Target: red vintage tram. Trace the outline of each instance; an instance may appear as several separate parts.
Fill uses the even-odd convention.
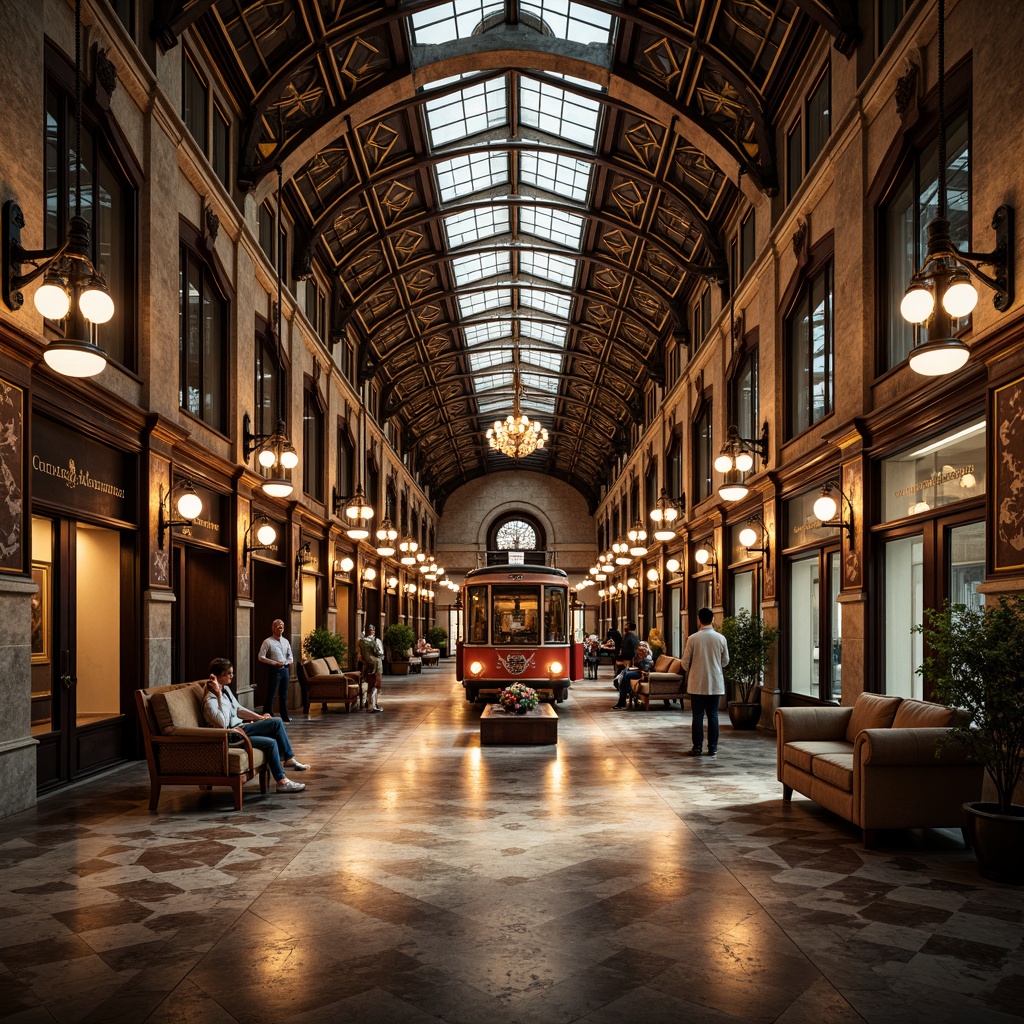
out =
[[[523,682],[555,702],[565,701],[571,681],[582,677],[582,649],[570,631],[568,578],[565,570],[535,565],[503,565],[471,570],[466,576],[462,592],[465,627],[464,640],[458,644],[456,670],[469,701],[489,699],[512,682]]]

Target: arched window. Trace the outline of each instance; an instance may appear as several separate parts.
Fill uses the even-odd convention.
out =
[[[537,550],[537,535],[533,527],[523,519],[513,519],[505,522],[496,532],[496,549],[501,550]]]

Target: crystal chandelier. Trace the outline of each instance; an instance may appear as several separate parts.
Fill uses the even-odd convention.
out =
[[[522,390],[519,369],[518,346],[513,347],[513,412],[507,416],[505,420],[496,420],[488,430],[486,436],[490,447],[516,460],[526,457],[543,448],[549,437],[547,429],[520,411],[519,401]]]

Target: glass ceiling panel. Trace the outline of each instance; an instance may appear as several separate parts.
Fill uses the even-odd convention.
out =
[[[575,277],[576,261],[556,254],[535,250],[525,250],[520,255],[520,271],[543,278],[556,284],[567,286],[571,285]]]
[[[531,395],[523,395],[520,399],[520,405],[522,410],[530,412],[541,412],[550,414],[554,414],[555,404],[555,400]]]
[[[454,248],[499,234],[508,233],[511,227],[508,207],[499,205],[477,208],[454,213],[444,219],[449,249]]]
[[[521,351],[524,360],[532,365],[558,372],[562,370],[562,355],[558,353],[522,346]]]
[[[520,11],[541,20],[554,36],[582,43],[608,43],[611,39],[612,20],[610,15],[591,9],[571,0],[520,0]]]
[[[429,44],[442,43],[471,36],[486,17],[504,11],[504,0],[454,0],[412,15],[413,41],[418,44]]]
[[[600,105],[599,101],[576,95],[552,83],[539,81],[525,76],[520,76],[520,119],[523,123],[591,149],[595,146]]]
[[[557,378],[524,371],[521,371],[521,379],[524,387],[551,393],[557,393],[559,382]]]
[[[507,184],[509,180],[509,162],[507,152],[482,151],[460,156],[439,163],[436,168],[442,202],[449,202],[498,185]]]
[[[480,374],[474,377],[474,382],[477,392],[488,391],[498,388],[511,388],[512,384],[512,372],[505,373],[490,373]]]
[[[509,289],[486,289],[459,296],[459,305],[461,314],[465,317],[491,309],[510,306],[511,302],[511,293]]]
[[[511,398],[478,398],[477,402],[479,410],[481,414],[486,414],[498,411],[504,412],[511,409]]]
[[[522,206],[519,211],[519,223],[522,231],[576,250],[580,249],[583,233],[583,218],[563,211],[541,206]]]
[[[500,274],[507,274],[511,272],[511,254],[506,251],[473,254],[453,259],[453,273],[458,286],[464,285]]]
[[[472,346],[512,336],[511,322],[507,320],[491,320],[486,322],[466,325],[463,328],[466,339],[467,346]]]
[[[470,356],[470,366],[473,373],[495,366],[511,363],[511,348],[502,347],[473,352]]]
[[[549,291],[545,289],[533,288],[521,288],[519,294],[521,304],[527,305],[559,317],[568,318],[571,302],[568,296]]]
[[[566,154],[523,152],[519,154],[520,166],[520,176],[522,181],[577,202],[586,201],[591,173],[591,164]]]
[[[548,343],[561,348],[565,346],[567,331],[565,327],[534,320],[524,320],[520,324],[520,333],[524,336]]]
[[[472,85],[443,97],[427,101],[425,110],[432,146],[435,150],[450,143],[507,123],[506,80],[501,76]]]

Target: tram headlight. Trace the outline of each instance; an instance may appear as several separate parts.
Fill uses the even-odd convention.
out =
[[[470,674],[476,678],[482,674],[484,667],[482,663],[478,661],[473,661],[469,667]]]
[[[554,661],[549,664],[548,671],[549,676],[553,677],[562,675],[563,665],[558,661]]]

